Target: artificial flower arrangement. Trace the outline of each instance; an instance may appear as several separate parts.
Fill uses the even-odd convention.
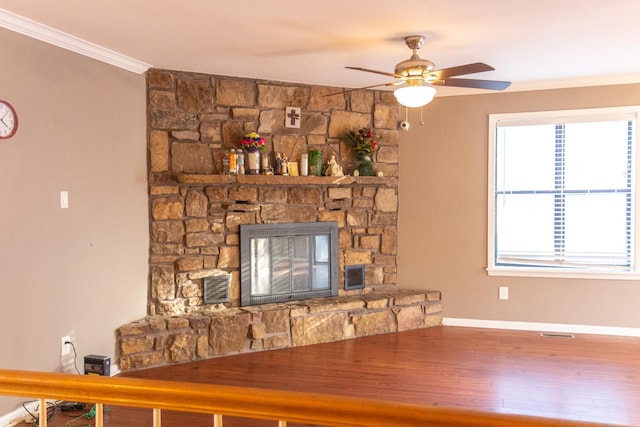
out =
[[[369,156],[371,159],[377,147],[377,142],[373,139],[377,136],[371,128],[362,128],[358,131],[349,130],[345,133],[342,139],[347,143],[352,146],[360,159]]]
[[[375,139],[377,136],[371,128],[362,128],[356,132],[357,131],[350,130],[345,133],[342,138],[343,141],[352,146],[357,155],[359,163],[358,168],[359,175],[366,176],[373,176],[374,174],[372,159],[378,145]]]
[[[255,132],[251,132],[244,135],[239,144],[248,151],[266,151],[266,143],[265,139]]]

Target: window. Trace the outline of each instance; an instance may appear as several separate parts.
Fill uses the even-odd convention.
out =
[[[636,151],[637,141],[636,124],[640,106],[580,110],[490,115],[488,273],[494,275],[510,275],[637,279],[636,208]]]

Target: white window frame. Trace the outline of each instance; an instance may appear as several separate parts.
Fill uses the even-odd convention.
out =
[[[489,114],[488,185],[488,234],[487,273],[491,276],[546,277],[561,278],[607,279],[624,280],[640,280],[640,238],[636,232],[636,228],[640,223],[640,180],[638,170],[640,164],[639,151],[640,106],[630,106],[626,107],[614,107],[517,113]],[[494,203],[496,138],[498,128],[500,124],[508,123],[545,124],[559,120],[569,122],[591,116],[594,121],[605,120],[609,117],[618,118],[625,114],[635,117],[636,127],[633,143],[634,174],[632,178],[633,184],[632,188],[633,206],[631,230],[632,250],[631,271],[589,271],[564,268],[508,266],[496,265],[495,258],[495,220]]]

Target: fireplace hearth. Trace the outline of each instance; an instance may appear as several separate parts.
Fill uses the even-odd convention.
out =
[[[214,357],[265,350],[300,346],[429,327],[441,324],[442,318],[441,296],[439,291],[422,291],[398,290],[390,292],[375,292],[364,295],[331,297],[227,309],[205,309],[182,316],[150,316],[118,328],[119,368],[123,371],[201,360]]]

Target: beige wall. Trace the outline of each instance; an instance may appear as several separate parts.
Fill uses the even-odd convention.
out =
[[[0,66],[0,98],[11,102],[19,115],[19,130],[13,139],[0,141],[0,341],[0,368],[61,371],[60,338],[65,335],[73,335],[81,372],[84,354],[115,355],[115,328],[146,314],[148,229],[146,170],[145,78],[0,28],[2,59]],[[60,210],[60,190],[69,190],[70,209]],[[10,411],[16,399],[0,398],[0,414]]]
[[[442,290],[444,317],[489,320],[536,322],[640,328],[640,283],[636,281],[585,280],[507,277],[489,277],[485,271],[487,254],[487,160],[488,114],[498,113],[640,104],[640,85],[621,85],[617,86],[437,98],[423,110],[424,125],[420,125],[420,109],[410,110],[411,130],[401,135],[400,165],[399,282],[401,288]],[[508,286],[510,299],[506,302],[498,299],[498,286]]]

